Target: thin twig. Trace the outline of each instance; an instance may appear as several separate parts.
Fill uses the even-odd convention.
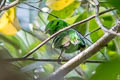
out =
[[[29,58],[14,58],[10,59],[3,59],[6,61],[10,62],[23,61],[35,61],[48,62],[61,62],[61,60],[62,59],[41,59]],[[62,60],[63,62],[67,62],[68,60],[67,59],[65,60],[66,59]]]
[[[41,12],[46,13],[56,18],[58,18],[58,17],[48,12],[43,12],[41,9],[34,6],[30,4],[23,2],[22,3],[27,5],[40,11]]]
[[[38,11],[38,10],[27,8],[20,6],[15,6],[18,8],[25,9],[33,11]]]
[[[3,0],[0,0],[0,6],[1,4]]]
[[[101,29],[100,27],[86,34],[84,37],[86,37],[95,32]]]
[[[38,3],[42,1],[43,0],[39,0],[37,1],[32,1],[34,2],[28,1],[25,3]]]
[[[45,26],[46,24],[47,26],[47,24],[43,18],[41,16],[39,12],[38,15],[38,16]]]
[[[94,43],[88,39],[87,36],[101,29],[100,27],[96,29],[89,33],[84,36],[83,35],[84,39],[85,39],[92,44]],[[106,60],[108,60],[104,53],[101,51],[99,51],[103,56]]]
[[[106,28],[105,29],[105,25],[104,27],[99,18],[99,2],[96,0],[94,0],[96,8],[96,18],[95,16],[97,24],[100,26],[103,31],[114,34],[120,36],[120,33],[114,32],[116,31],[111,31]],[[118,24],[118,20],[117,19],[116,24]],[[115,24],[114,28],[116,26]]]
[[[87,18],[76,23],[62,29],[58,31],[49,37],[37,46],[33,49],[28,52],[24,57],[25,58],[29,57],[31,55],[36,51],[42,46],[52,39],[53,38],[62,32],[63,32],[71,28],[75,27],[75,26],[86,22],[94,18],[95,18],[96,15],[92,15],[94,16],[91,16]],[[104,11],[99,14],[101,15],[107,12],[114,10],[115,9],[111,9]]]
[[[47,62],[62,62],[60,61],[65,62],[69,61],[69,59],[42,59],[28,58],[12,58],[10,59],[3,59],[3,61],[11,62],[22,61],[34,61]],[[100,60],[86,60],[86,61],[82,63],[104,63],[106,61]]]
[[[100,50],[99,52],[102,54],[106,61],[107,60],[108,60],[104,53]],[[92,44],[94,43],[87,38],[83,36],[84,38]]]
[[[0,11],[6,10],[18,4],[19,2],[19,0],[14,0],[16,1],[12,2],[9,4],[1,8]]]
[[[6,0],[2,0],[2,4],[0,4],[0,10],[4,5],[5,7]]]
[[[75,71],[81,76],[82,80],[86,80],[86,76],[85,73],[80,66],[76,68],[75,67]]]

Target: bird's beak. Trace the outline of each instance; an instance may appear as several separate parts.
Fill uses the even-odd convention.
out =
[[[43,33],[47,34],[50,30],[47,30]]]

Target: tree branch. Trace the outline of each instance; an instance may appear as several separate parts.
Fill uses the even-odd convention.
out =
[[[31,55],[41,47],[53,38],[62,32],[63,32],[71,28],[75,27],[75,26],[86,22],[94,18],[95,18],[96,15],[92,15],[94,16],[91,16],[87,18],[76,23],[62,29],[52,35],[45,40],[40,44],[26,54],[24,57],[25,58],[29,57]],[[107,12],[114,10],[115,9],[111,9],[104,11],[98,14],[101,15]]]
[[[119,36],[120,34],[120,33],[114,32],[116,31],[111,31],[104,26],[101,22],[99,18],[99,1],[98,0],[94,0],[96,8],[96,18],[95,16],[97,24],[100,26],[103,31],[114,34]],[[117,18],[116,20],[116,24],[117,24],[119,20]],[[115,24],[115,26],[116,26],[116,25]]]
[[[7,0],[0,0],[2,1],[2,5],[0,1],[0,9],[5,5],[6,1]]]
[[[84,62],[84,61],[92,56],[101,49],[110,41],[116,36],[115,34],[107,33],[105,33],[101,38],[88,48],[87,49],[80,53],[76,56],[70,60],[65,64],[58,69],[49,76],[47,80],[59,80],[64,79],[62,78],[66,75],[76,67],[80,64]],[[115,27],[112,29],[111,28],[111,32],[112,30],[117,31],[120,31],[120,22],[119,22],[116,27]]]
[[[10,59],[4,59],[0,61],[4,61],[10,62],[23,61],[34,61],[47,62],[62,62],[60,61],[65,62],[69,61],[69,59],[42,59],[28,58],[12,58]],[[82,63],[104,63],[106,61],[100,60],[87,60]]]
[[[4,6],[0,8],[0,11],[6,10],[12,7],[13,7],[19,3],[19,0],[15,0],[15,1],[11,3],[8,5]]]

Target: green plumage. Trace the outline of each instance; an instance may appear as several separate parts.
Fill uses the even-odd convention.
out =
[[[67,26],[68,26],[68,24],[62,20],[58,19],[51,21],[47,24],[45,31],[46,31],[51,35],[58,31],[59,30]]]
[[[76,31],[72,29],[71,29],[69,30],[68,30],[59,34],[59,35],[54,38],[53,42],[53,46],[56,48],[60,49],[64,49],[65,51],[65,53],[72,53],[78,50],[85,48],[85,43],[83,39],[82,35],[81,35]]]
[[[68,30],[63,32],[57,35],[53,40],[53,45],[54,47],[62,50],[63,48],[65,52],[66,53],[72,53],[78,50],[85,48],[85,41],[83,40],[83,36],[75,30],[74,29],[70,29]],[[50,35],[51,35],[58,31],[59,30],[67,26],[68,25],[65,21],[61,20],[54,20],[50,22],[49,22],[47,26],[46,27],[46,32],[47,30]]]

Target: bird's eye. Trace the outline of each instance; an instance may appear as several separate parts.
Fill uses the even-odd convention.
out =
[[[57,22],[56,25],[59,25],[59,22]]]

